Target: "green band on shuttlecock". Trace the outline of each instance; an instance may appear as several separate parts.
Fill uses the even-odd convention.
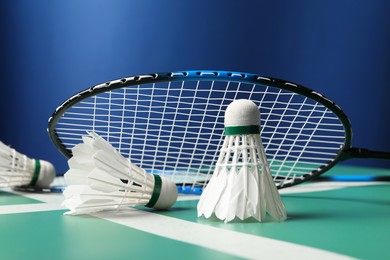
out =
[[[258,125],[251,125],[247,126],[228,126],[224,128],[225,131],[225,135],[235,135],[254,134],[260,134],[260,126]]]
[[[35,167],[33,175],[31,181],[29,185],[33,186],[37,183],[41,167],[40,161],[39,160],[35,160]]]
[[[144,206],[149,207],[153,207],[156,203],[160,195],[161,190],[162,186],[162,181],[160,176],[158,175],[153,174],[154,178],[154,183],[155,181],[153,192],[150,201]]]

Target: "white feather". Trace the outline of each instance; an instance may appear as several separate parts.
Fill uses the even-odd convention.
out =
[[[278,221],[282,221],[286,219],[286,211],[275,184],[272,177],[263,146],[261,142],[260,134],[256,133],[244,134],[229,133],[225,138],[216,167],[215,172],[212,177],[201,196],[197,208],[199,217],[203,215],[206,219],[214,215],[225,222],[230,222],[236,218],[243,220],[251,217],[260,222],[264,221],[267,213]],[[260,120],[260,115],[257,107],[253,102],[246,100],[238,100],[229,105],[225,114],[225,126],[231,127],[242,126],[248,129],[259,124]]]
[[[198,217],[203,215],[207,218],[211,217],[215,209],[216,205],[218,205],[221,196],[224,192],[227,183],[228,171],[227,167],[220,167],[223,161],[227,161],[230,159],[226,155],[225,151],[229,144],[229,140],[225,139],[221,152],[218,159],[217,166],[213,175],[208,184],[202,193],[199,202],[197,206]]]
[[[105,210],[112,210],[121,207],[140,205],[146,204],[149,201],[150,197],[143,197],[138,194],[134,193],[128,193],[125,198],[122,192],[118,191],[114,191],[108,192],[103,197],[100,191],[92,189],[92,188],[86,185],[70,185],[64,192],[65,199],[63,205],[71,211],[64,213],[68,215],[72,215],[87,214],[102,211],[102,207]]]
[[[152,198],[155,186],[155,177],[153,175],[147,174],[145,170],[131,163],[131,161],[125,158],[109,143],[95,133],[90,132],[89,135],[83,138],[83,143],[76,145],[72,151],[74,156],[68,161],[70,169],[65,173],[65,179],[68,185],[64,192],[65,199],[63,205],[71,210],[67,214],[75,215],[115,209],[120,207],[124,207],[142,205],[146,205]],[[176,200],[177,196],[177,188],[175,184],[166,178],[161,177],[162,183],[161,190],[157,201],[153,207],[160,209],[165,209],[171,207]]]
[[[44,188],[49,187],[56,175],[55,167],[49,162],[42,160],[37,160],[30,158],[23,154],[0,142],[0,187],[34,186]]]
[[[228,173],[227,169],[220,169],[217,173],[216,171],[205,189],[202,193],[199,202],[197,206],[198,212],[198,216],[204,215],[208,219],[213,213],[215,209],[216,205],[218,205],[220,198],[223,193],[226,186]]]

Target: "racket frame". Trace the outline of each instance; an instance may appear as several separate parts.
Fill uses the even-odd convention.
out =
[[[295,83],[265,76],[248,73],[212,70],[194,70],[192,71],[183,71],[163,73],[157,73],[132,76],[106,82],[88,88],[74,95],[60,105],[54,112],[48,121],[48,132],[50,137],[54,144],[65,157],[70,158],[72,153],[61,141],[55,129],[58,122],[62,116],[68,109],[82,101],[98,94],[121,88],[161,82],[188,81],[225,81],[254,84],[272,87],[288,91],[305,96],[323,105],[334,113],[339,119],[344,128],[345,134],[344,142],[335,156],[334,159],[308,174],[303,175],[302,178],[298,178],[292,183],[280,186],[277,188],[283,188],[295,185],[315,177],[327,171],[340,161],[356,157],[361,158],[373,157],[375,158],[390,159],[390,153],[382,152],[374,152],[359,148],[352,148],[352,131],[351,124],[347,116],[339,106],[328,98],[321,94],[311,89]]]

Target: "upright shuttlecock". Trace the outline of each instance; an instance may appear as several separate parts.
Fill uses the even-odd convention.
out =
[[[73,156],[68,162],[70,168],[65,175],[65,180],[68,185],[64,192],[65,199],[63,205],[67,207],[70,211],[66,213],[72,215],[94,213],[99,211],[116,209],[121,207],[136,206],[141,205],[158,209],[168,209],[174,204],[177,198],[178,194],[177,186],[170,180],[162,176],[149,174],[143,169],[134,164],[128,159],[124,158],[111,144],[95,133],[89,133],[89,135],[83,137],[83,142],[75,146],[72,150]]]
[[[50,162],[43,160],[38,160],[30,158],[23,154],[8,146],[1,142],[0,143],[0,187],[8,187],[31,186],[41,188],[48,188],[56,176],[56,172],[54,166]]]
[[[247,100],[236,100],[227,107],[225,114],[225,139],[213,175],[201,196],[197,208],[199,217],[203,215],[208,219],[214,213],[216,217],[227,222],[231,221],[236,217],[242,220],[252,217],[261,222],[265,220],[266,212],[278,221],[282,221],[286,219],[286,213],[285,208],[272,177],[260,136],[260,115],[258,107],[251,101]]]

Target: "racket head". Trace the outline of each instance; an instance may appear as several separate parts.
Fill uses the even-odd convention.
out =
[[[352,130],[349,120],[340,107],[320,93],[298,84],[278,79],[248,73],[224,71],[199,70],[149,74],[128,77],[99,84],[84,90],[71,97],[58,107],[49,119],[48,131],[51,139],[57,148],[69,159],[72,155],[72,148],[82,141],[82,136],[89,131],[94,131],[103,137],[134,163],[152,173],[170,176],[176,183],[180,183],[183,190],[200,192],[211,177],[224,137],[224,110],[234,99],[250,99],[259,106],[261,117],[261,136],[277,188],[285,188],[311,179],[323,173],[335,165],[343,156],[343,152],[351,147]]]

